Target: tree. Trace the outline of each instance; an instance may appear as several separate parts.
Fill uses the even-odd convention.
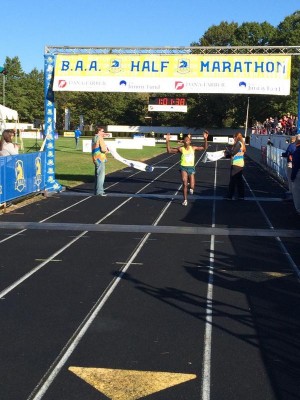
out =
[[[286,17],[278,26],[277,29],[276,34],[271,43],[272,45],[276,45],[287,46],[285,45],[294,46],[298,46],[300,42],[300,10],[295,12],[291,15]]]
[[[238,24],[233,22],[230,23],[223,21],[218,25],[214,25],[207,30],[199,41],[198,45],[203,46],[231,46],[234,40],[235,34]],[[193,42],[192,46],[196,44]]]
[[[17,110],[19,115],[20,121],[22,117],[22,109],[24,108],[25,98],[23,90],[21,83],[25,75],[23,70],[22,70],[20,61],[18,57],[11,58],[7,57],[4,66],[7,72],[5,79],[5,105],[10,108]]]
[[[291,15],[286,17],[277,27],[276,34],[273,38],[270,44],[274,46],[298,46],[300,42],[300,11],[296,11]],[[278,110],[278,113],[283,114],[289,112],[293,114],[297,114],[297,108],[298,110],[297,102],[300,78],[300,57],[295,55],[292,59],[291,86],[291,92],[290,96],[286,96],[278,99],[276,102],[272,101],[270,102],[274,109]]]
[[[233,45],[238,46],[264,46],[269,45],[273,38],[276,34],[276,28],[270,24],[266,22],[261,23],[253,22],[247,22],[249,23],[244,23],[236,29],[235,34],[233,40]]]
[[[22,118],[25,121],[29,121],[33,122],[35,119],[43,121],[44,119],[44,114],[43,110],[44,106],[44,92],[43,88],[44,84],[44,77],[42,72],[39,72],[36,68],[28,74],[26,74],[22,80],[23,93],[25,93],[24,105],[24,109],[22,111]]]
[[[286,18],[277,28],[266,22],[261,23],[251,22],[246,22],[240,25],[233,22],[229,23],[222,21],[219,26],[214,25],[207,30],[199,41],[199,43],[193,43],[192,46],[256,46],[279,45],[283,46],[300,44],[300,12],[298,11]],[[244,124],[244,118],[247,100],[245,96],[229,95],[221,95],[199,95],[198,102],[196,100],[196,110],[190,110],[186,120],[192,121],[191,116],[197,115],[197,118],[193,117],[195,122],[201,119],[204,121],[217,123],[219,127],[226,126],[231,124],[239,126]],[[291,96],[276,96],[250,95],[250,101],[249,120],[254,119],[263,120],[267,117],[272,116],[280,116],[287,112],[296,113],[297,107],[297,90],[299,82],[299,57],[294,57],[291,81]],[[206,111],[202,118],[201,113],[201,109]]]

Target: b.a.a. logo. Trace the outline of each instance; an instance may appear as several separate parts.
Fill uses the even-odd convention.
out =
[[[121,63],[120,59],[114,58],[113,57],[110,61],[110,64],[109,71],[113,73],[118,73],[122,71],[121,64]]]
[[[23,190],[26,186],[26,181],[24,177],[24,170],[23,161],[21,160],[17,160],[15,164],[15,175],[16,179],[15,184],[15,190],[22,192]]]
[[[189,59],[182,59],[178,60],[177,72],[181,74],[186,74],[190,72],[190,63]]]
[[[36,157],[35,162],[35,174],[34,183],[37,187],[38,190],[40,190],[40,185],[42,181],[42,170],[41,159],[40,157]]]

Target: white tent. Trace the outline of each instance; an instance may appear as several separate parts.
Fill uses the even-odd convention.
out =
[[[17,124],[19,121],[18,112],[15,110],[9,108],[2,105],[0,105],[0,132],[2,132],[6,127],[6,122],[7,120],[12,121],[12,120]]]

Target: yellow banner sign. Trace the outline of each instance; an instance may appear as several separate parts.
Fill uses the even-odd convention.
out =
[[[288,95],[290,90],[291,56],[277,55],[200,55],[196,54],[184,55],[147,54],[117,55],[108,54],[102,55],[57,55],[56,59],[53,89],[57,91],[127,92],[186,93],[232,93]]]

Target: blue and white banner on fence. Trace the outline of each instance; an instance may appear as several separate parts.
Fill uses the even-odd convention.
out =
[[[45,189],[45,152],[33,152],[35,153],[0,157],[0,203],[30,194],[36,192],[38,192]]]

